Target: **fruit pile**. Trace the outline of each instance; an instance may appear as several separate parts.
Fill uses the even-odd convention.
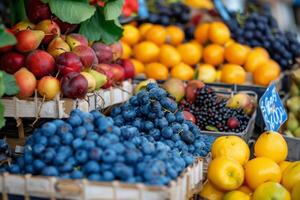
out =
[[[250,154],[250,150],[247,144],[243,140],[236,136],[219,137],[212,145],[212,155],[213,159],[209,165],[208,170],[208,179],[199,195],[205,199],[247,200],[277,199],[292,200],[300,199],[300,195],[299,191],[300,185],[300,161],[291,162],[285,161],[288,153],[288,146],[282,135],[276,132],[263,132],[257,140],[254,146],[254,152],[255,158],[249,160]]]
[[[286,129],[288,129],[284,132],[289,136],[294,137],[300,137],[300,89],[300,69],[295,69],[297,70],[292,71],[292,83],[290,87],[290,91],[289,95],[290,95],[289,99],[286,101],[286,105],[288,109],[288,119],[286,123]]]
[[[284,32],[280,30],[278,25],[271,13],[271,11],[268,6],[264,6],[263,10],[250,13],[244,16],[242,23],[238,23],[238,19],[231,27],[231,30],[233,34],[234,39],[243,44],[253,47],[261,46],[267,49],[271,56],[275,61],[279,63],[283,70],[290,69],[295,62],[295,58],[300,57],[300,44],[297,38],[296,34],[289,32],[284,33]],[[234,16],[239,14],[233,13]],[[236,20],[239,17],[235,17]]]
[[[7,168],[12,173],[29,173],[34,175],[55,176],[67,179],[80,179],[85,178],[96,181],[106,181],[119,180],[130,183],[136,183],[140,182],[152,185],[164,185],[176,178],[190,164],[194,162],[196,155],[207,155],[214,138],[207,136],[201,135],[199,129],[193,124],[185,120],[181,112],[176,110],[177,104],[166,97],[167,93],[155,84],[149,84],[146,89],[141,91],[122,106],[114,108],[112,112],[112,117],[106,117],[97,111],[86,113],[79,110],[73,110],[69,118],[65,121],[57,119],[44,124],[27,140],[23,156],[18,158],[16,163]],[[155,112],[151,113],[150,108],[156,108]],[[156,100],[156,96],[161,96],[160,101]]]
[[[180,102],[180,106],[182,110],[189,112],[194,116],[197,126],[202,130],[222,132],[228,132],[241,133],[246,129],[250,119],[251,115],[255,109],[255,103],[254,99],[245,93],[239,93],[229,98],[219,95],[211,88],[207,86],[200,85],[194,81],[188,83],[186,91],[190,91],[194,91],[194,95],[189,92],[187,92],[185,98]]]

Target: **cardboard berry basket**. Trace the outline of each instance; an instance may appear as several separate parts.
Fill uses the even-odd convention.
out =
[[[195,162],[184,170],[180,176],[175,180],[170,182],[169,186],[149,186],[142,184],[126,184],[118,181],[110,182],[92,182],[85,179],[79,180],[64,180],[54,177],[49,177],[25,175],[14,175],[6,173],[0,175],[0,190],[3,200],[9,199],[11,195],[24,197],[24,199],[31,199],[32,197],[45,198],[53,200],[58,199],[83,200],[162,200],[168,199],[173,200],[180,200],[191,199],[194,195],[198,194],[201,189],[202,184],[204,180],[203,175],[203,161],[201,158],[197,158]]]

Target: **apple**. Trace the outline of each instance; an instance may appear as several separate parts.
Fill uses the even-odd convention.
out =
[[[14,25],[11,29],[11,31],[15,34],[20,31],[30,29],[28,30],[33,29],[34,29],[35,25],[28,21],[22,21]]]
[[[192,123],[196,123],[196,120],[194,115],[188,111],[183,111],[183,114],[185,119],[194,122]]]
[[[124,68],[125,72],[125,79],[129,79],[134,78],[135,74],[135,68],[133,64],[130,59],[122,59],[121,62],[121,66]]]
[[[60,83],[58,79],[52,76],[45,76],[40,80],[38,82],[38,87],[37,85],[38,92],[41,96],[46,98],[48,100],[54,99],[59,93],[60,91]]]
[[[125,80],[125,69],[119,65],[117,64],[111,64],[110,67],[111,65],[111,70],[114,74],[115,81],[118,82],[123,82],[121,81]]]
[[[45,36],[42,42],[44,43],[42,44],[49,44],[51,40],[53,40],[55,37],[60,36],[60,29],[58,25],[52,20],[46,19],[48,20],[44,20],[38,23],[35,28],[36,30],[40,30],[44,32],[45,34]]]
[[[57,37],[53,39],[49,44],[47,50],[47,52],[53,56],[55,58],[59,56],[61,54],[65,52],[69,52],[70,50],[70,48],[68,44],[60,37]]]
[[[26,10],[27,16],[31,22],[36,23],[40,22],[41,20],[50,19],[51,17],[51,12],[49,7],[48,4],[43,3],[41,0],[29,0],[27,1]]]
[[[75,72],[79,73],[82,70],[83,66],[79,56],[78,56],[74,53],[70,52],[66,52],[61,54],[56,58],[56,65],[60,73],[60,75],[65,76],[69,73],[71,72]]]
[[[81,99],[85,97],[88,91],[88,82],[84,76],[79,73],[75,72],[71,72],[62,78],[61,83],[62,92],[65,97],[72,98],[74,99],[79,98]]]
[[[196,94],[197,90],[202,88],[206,85],[204,83],[198,80],[191,80],[193,81],[189,81],[185,89],[186,99],[189,103],[193,103],[194,102],[196,98]]]
[[[103,63],[101,64],[93,65],[93,69],[103,74],[107,77],[107,81],[106,81],[105,85],[102,86],[102,88],[106,89],[112,86],[114,83],[115,77],[114,79],[114,74],[111,69],[109,65],[107,64],[103,64]]]
[[[107,77],[103,74],[95,70],[92,69],[87,72],[92,75],[92,77],[93,75],[96,81],[96,86],[95,88],[96,90],[102,87],[107,81]]]
[[[247,94],[245,93],[240,93],[236,94],[229,99],[227,103],[227,106],[234,109],[242,108],[245,112],[245,113],[250,114],[253,112],[256,106],[256,104],[253,98]]]
[[[59,18],[55,17],[54,16],[53,21],[57,22],[55,23],[58,24],[59,28],[60,26],[61,33],[66,34],[73,32],[77,27],[79,25],[75,24],[71,24],[66,22],[62,22]]]
[[[112,52],[113,57],[113,61],[115,61],[121,58],[123,51],[122,45],[121,42],[117,42],[119,43],[115,43],[111,45],[110,44],[110,48]]]
[[[35,50],[28,55],[26,59],[26,66],[38,79],[43,77],[44,76],[53,74],[56,70],[55,61],[53,57],[48,53],[46,51],[40,50]]]
[[[36,88],[37,82],[36,78],[35,78],[34,74],[33,74],[25,68],[23,67],[14,74],[14,76],[16,80],[16,84],[17,84],[19,88],[19,92],[17,96],[20,98],[27,98],[33,95],[34,92]]]
[[[66,36],[66,41],[69,45],[72,48],[70,49],[74,49],[77,46],[81,45],[86,46],[88,46],[88,41],[83,35],[75,33],[73,33]]]
[[[98,59],[98,62],[101,63],[111,63],[113,59],[113,54],[111,50],[110,46],[104,44],[99,42],[97,42],[93,44],[92,47],[94,50]]]
[[[16,33],[16,35],[17,43],[15,47],[18,51],[23,52],[23,53],[32,51],[38,48],[43,39],[45,35],[46,34],[42,31],[36,30],[23,30]]]
[[[11,51],[6,53],[5,53],[1,56],[0,61],[0,68],[8,73],[13,74],[21,68],[24,67],[25,61],[25,56],[22,54],[15,52]]]
[[[93,75],[92,75],[87,72],[82,72],[79,74],[83,75],[86,79],[88,83],[88,92],[91,92],[95,90],[96,86],[96,80]]]
[[[168,79],[162,86],[166,91],[174,97],[175,97],[177,102],[179,102],[184,97],[185,93],[185,89],[184,82],[179,79],[173,78],[169,79]]]
[[[82,63],[84,67],[90,69],[93,64],[97,64],[98,62],[96,55],[94,51],[91,47],[82,45],[78,45],[80,46],[76,46],[72,51],[74,53],[78,56],[79,56]]]

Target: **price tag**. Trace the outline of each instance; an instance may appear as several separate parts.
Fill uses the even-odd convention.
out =
[[[146,1],[144,0],[138,0],[139,6],[138,13],[140,18],[143,19],[147,18],[149,17],[149,13],[148,8],[146,4]]]
[[[266,127],[267,130],[274,131],[278,131],[280,127],[287,119],[287,114],[284,107],[282,102],[276,89],[276,87],[274,83],[272,83],[267,89],[263,96],[261,98],[259,102],[260,109],[261,109],[264,120]]]

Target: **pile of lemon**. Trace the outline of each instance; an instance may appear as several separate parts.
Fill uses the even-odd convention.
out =
[[[254,147],[254,154],[255,158],[249,160],[250,154],[250,150],[247,144],[240,138],[236,136],[226,136],[216,139],[212,146],[212,153],[213,159],[209,165],[208,170],[208,179],[199,195],[209,200],[267,200],[271,199],[290,200],[296,200],[300,199],[300,161],[292,162],[285,161],[288,154],[288,147],[286,142],[282,135],[276,132],[264,132],[257,140]]]

